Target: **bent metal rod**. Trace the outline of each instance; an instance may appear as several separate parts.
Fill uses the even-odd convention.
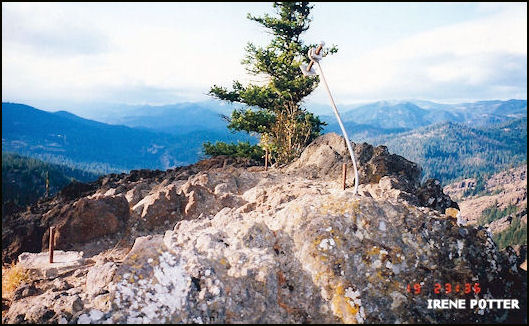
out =
[[[346,142],[349,153],[352,160],[355,174],[355,178],[354,195],[356,195],[358,190],[358,172],[353,150],[348,136],[334,101],[327,83],[324,75],[323,71],[319,62],[323,57],[321,51],[325,43],[321,42],[317,48],[310,48],[308,52],[308,56],[311,60],[308,65],[301,65],[302,72],[305,76],[316,75],[316,73],[313,68],[313,64],[316,63],[319,69],[319,74],[322,78],[325,87],[330,99],[332,107]]]

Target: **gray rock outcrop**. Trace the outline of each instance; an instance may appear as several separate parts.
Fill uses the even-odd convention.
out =
[[[524,297],[514,280],[519,271],[500,254],[486,230],[457,226],[455,218],[430,210],[367,198],[351,198],[351,192],[331,192],[317,196],[311,193],[301,195],[305,182],[297,181],[298,196],[274,212],[261,213],[254,210],[244,213],[232,208],[225,208],[213,216],[177,223],[174,229],[160,236],[139,239],[118,270],[110,287],[112,307],[95,322],[138,323],[382,323],[477,322],[510,322],[517,312],[499,309],[441,311],[428,309],[427,300],[440,298],[434,291],[437,282],[450,283],[461,288],[456,292],[443,294],[443,299]],[[421,284],[421,293],[407,292],[407,285]],[[474,290],[469,294],[463,294],[465,283],[471,284]]]
[[[333,133],[328,133],[319,137],[315,140],[304,150],[299,159],[289,166],[286,170],[310,178],[316,178],[321,179],[336,178],[342,174],[342,164],[346,162],[349,166],[353,166],[343,137]],[[374,183],[378,183],[383,176],[400,176],[407,180],[414,186],[419,186],[420,180],[421,168],[415,163],[407,160],[401,156],[394,154],[390,154],[385,146],[380,146],[374,147],[368,143],[357,144],[353,142],[352,145],[358,167],[359,179],[359,184]]]

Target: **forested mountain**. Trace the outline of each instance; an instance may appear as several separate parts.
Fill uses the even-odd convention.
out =
[[[244,135],[231,134],[226,129],[220,130],[213,129],[188,132],[183,130],[177,135],[123,126],[111,125],[82,118],[64,111],[52,113],[21,104],[9,103],[2,103],[2,143],[3,151],[9,151],[41,159],[48,162],[66,165],[98,173],[118,172],[144,168],[155,169],[165,169],[170,167],[195,163],[201,156],[203,142],[221,140],[226,141],[249,140],[255,142],[254,138]]]
[[[379,128],[390,129],[400,128],[413,129],[443,122],[457,122],[480,127],[509,121],[518,118],[527,117],[527,100],[513,100],[504,101],[481,101],[473,103],[449,104],[441,104],[427,101],[401,102],[381,101],[359,106],[349,110],[347,105],[342,110],[339,106],[342,119],[345,123],[352,122],[359,124],[368,125]],[[320,116],[325,121],[330,125],[325,130],[337,130],[338,126],[331,110],[328,115]]]
[[[398,134],[381,136],[370,139],[371,143],[387,145],[390,151],[403,156],[412,161],[419,163],[423,168],[424,177],[434,177],[439,179],[445,184],[460,177],[472,176],[478,173],[493,173],[522,162],[527,161],[527,118],[522,118],[503,123],[475,129],[465,124],[448,122],[433,125]]]
[[[45,195],[46,189],[46,179],[48,179],[49,185],[49,196],[53,195],[73,180],[85,182],[97,180],[98,175],[93,173],[71,168],[66,166],[47,163],[39,160],[18,155],[19,154],[2,152],[2,210],[12,208],[14,205],[22,207],[35,202],[39,198]]]
[[[400,132],[441,122],[456,122],[465,123],[475,126],[482,126],[493,123],[503,122],[516,118],[527,116],[527,100],[489,101],[483,101],[471,103],[449,104],[436,103],[430,101],[412,100],[410,101],[382,101],[365,104],[337,105],[343,120],[350,133],[359,133],[371,136],[381,134]],[[149,105],[102,105],[83,109],[83,117],[105,123],[150,129],[178,135],[193,131],[199,132],[205,130],[226,131],[225,123],[220,117],[221,113],[228,115],[237,104],[227,104],[216,101],[204,101],[192,103],[181,103],[157,106]],[[329,105],[325,104],[308,104],[307,109],[320,115],[321,119],[330,125],[324,131],[329,132],[339,132],[339,127]]]
[[[349,137],[351,139],[356,142],[369,142],[374,138],[379,136],[397,134],[403,133],[412,130],[409,128],[388,128],[376,127],[372,125],[366,124],[359,124],[353,121],[345,121],[343,123]],[[333,117],[334,121],[329,121],[330,119],[326,122],[328,125],[324,127],[324,133],[333,132],[342,135],[342,132],[335,118]]]
[[[378,145],[387,145],[389,150],[423,166],[423,176],[439,178],[444,183],[462,177],[470,177],[477,173],[492,173],[527,160],[527,100],[515,100],[501,101],[497,100],[457,104],[442,104],[426,101],[400,102],[382,101],[359,106],[341,113],[342,119],[349,136],[354,142],[366,142]],[[324,131],[342,133],[334,116],[326,115],[321,118],[328,123]]]
[[[360,107],[344,113],[342,118],[346,121],[354,121],[358,123],[367,124],[377,127],[384,128],[406,128],[411,129],[427,125],[432,122],[428,118],[429,111],[421,108],[413,103],[406,102],[393,105],[385,102],[377,102],[372,104],[366,105]]]
[[[135,128],[142,128],[176,135],[180,135],[192,132],[213,131],[226,132],[226,122],[221,118],[221,114],[228,114],[231,106],[216,102],[208,101],[209,102],[187,103],[180,103],[168,105],[155,106],[149,105],[112,105],[114,106],[103,105],[85,113],[84,116],[104,123],[116,125],[122,125]]]

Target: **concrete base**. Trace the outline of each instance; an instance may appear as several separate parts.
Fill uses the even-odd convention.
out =
[[[35,253],[31,253],[25,252],[18,256],[18,261],[19,265],[28,271],[31,277],[52,279],[56,277],[60,274],[69,271],[74,270],[85,264],[85,260],[83,257],[83,252],[55,250],[54,253],[54,262],[50,264],[49,261],[49,252]]]

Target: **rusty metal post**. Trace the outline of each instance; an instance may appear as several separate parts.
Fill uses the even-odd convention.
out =
[[[53,263],[54,244],[54,235],[55,227],[51,226],[49,232],[49,263]]]
[[[342,170],[342,187],[344,191],[346,188],[346,172],[347,170],[346,163],[343,163]]]
[[[267,171],[268,167],[268,148],[265,148],[265,171]]]
[[[49,175],[47,170],[46,175],[46,185],[45,194],[45,198],[48,198],[49,196]]]

